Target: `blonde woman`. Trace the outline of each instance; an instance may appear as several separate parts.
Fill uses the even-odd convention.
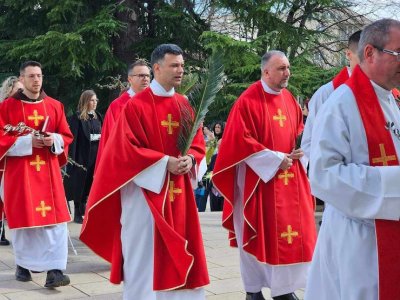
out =
[[[67,119],[71,130],[74,136],[74,140],[69,149],[69,157],[86,168],[86,171],[81,168],[72,165],[68,165],[67,170],[68,177],[64,178],[64,184],[67,200],[74,200],[74,222],[81,224],[85,209],[87,198],[92,184],[94,169],[101,134],[101,128],[103,121],[103,117],[96,110],[98,100],[97,96],[93,90],[86,90],[81,94],[77,109],[77,112]]]
[[[22,84],[16,76],[11,76],[4,80],[3,82],[0,89],[0,103],[4,100],[17,92],[18,90],[23,88]],[[5,234],[5,230],[3,220],[3,204],[0,198],[0,246],[8,246],[10,243],[8,239],[6,239]],[[3,165],[1,161],[0,162],[0,182],[2,177],[3,171]]]
[[[23,89],[23,85],[22,84],[16,76],[11,76],[6,79],[3,82],[0,89],[0,102],[1,102],[12,95],[16,93],[19,89]]]

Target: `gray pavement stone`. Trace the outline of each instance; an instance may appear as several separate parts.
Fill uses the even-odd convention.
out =
[[[114,285],[108,282],[110,264],[97,256],[78,239],[81,226],[71,222],[68,226],[74,246],[79,256],[75,256],[70,245],[67,269],[65,273],[69,275],[71,282],[70,286],[54,289],[47,289],[43,287],[45,281],[46,273],[32,274],[33,281],[26,283],[15,281],[15,264],[11,246],[0,247],[0,300],[43,300],[43,298],[51,300],[66,299],[122,300],[122,285]],[[240,276],[239,263],[239,257],[237,249],[229,247],[226,230],[221,227],[221,213],[215,212],[199,213],[211,283],[205,287],[206,300],[245,300],[245,294]],[[265,289],[263,293],[266,299],[270,299],[269,290]],[[298,296],[303,299],[303,291],[297,291]],[[321,213],[316,216],[319,221]],[[6,232],[8,238],[10,233]]]

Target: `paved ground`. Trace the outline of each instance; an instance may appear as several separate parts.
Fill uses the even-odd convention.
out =
[[[57,299],[84,299],[91,298],[97,300],[113,300],[122,299],[122,285],[113,285],[108,282],[109,264],[96,256],[84,245],[78,239],[80,225],[70,222],[69,227],[72,240],[77,251],[77,256],[70,250],[66,274],[70,276],[71,282],[70,286],[50,290],[43,287],[45,280],[45,273],[32,275],[34,281],[26,283],[16,281],[14,274],[15,270],[14,259],[11,246],[0,246],[0,300],[10,299],[15,300],[30,300]],[[221,226],[221,213],[213,212],[200,213],[201,224],[211,282],[206,288],[207,300],[245,300],[245,293],[240,278],[238,253],[236,249],[230,248],[227,241],[227,233]],[[262,291],[266,299],[271,299],[267,289]],[[303,300],[303,291],[295,292]]]

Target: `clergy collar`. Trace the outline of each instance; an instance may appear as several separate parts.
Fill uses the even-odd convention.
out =
[[[352,72],[351,68],[348,66],[346,66],[346,67],[349,77],[351,76]]]
[[[45,92],[42,89],[39,96],[37,99],[31,99],[26,96],[23,92],[23,89],[19,89],[13,96],[15,99],[28,102],[38,102],[42,100],[47,96]]]
[[[371,83],[374,89],[376,94],[379,99],[383,99],[387,100],[391,97],[392,93],[391,91],[385,89],[377,84],[373,81],[371,79]]]
[[[153,79],[151,83],[150,82],[150,87],[152,91],[156,96],[167,97],[171,97],[173,96],[175,92],[174,88],[168,91],[165,90],[163,86],[154,79]]]
[[[280,91],[278,92],[274,90],[271,89],[263,80],[262,78],[261,80],[262,86],[265,92],[269,93],[270,94],[279,95],[281,92]]]
[[[131,86],[127,91],[127,92],[131,98],[132,97],[136,94],[135,93],[134,91]]]

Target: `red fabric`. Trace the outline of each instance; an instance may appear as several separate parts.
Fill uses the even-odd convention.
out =
[[[341,85],[346,82],[349,78],[348,70],[347,67],[344,67],[335,77],[332,81],[334,89],[336,89]]]
[[[352,90],[356,100],[367,136],[368,147],[370,162],[370,166],[380,166],[384,165],[393,166],[399,165],[399,161],[396,155],[395,147],[389,130],[385,129],[386,121],[378,99],[369,78],[365,75],[358,65],[354,70],[350,80],[346,83]],[[379,275],[379,299],[383,300],[390,299],[397,299],[400,294],[400,286],[398,283],[400,271],[400,263],[399,259],[400,251],[400,222],[387,220],[375,220],[378,251]],[[374,161],[374,158],[382,157],[382,144],[387,156],[393,156],[385,165],[383,162]]]
[[[251,168],[246,165],[246,177],[243,203],[245,222],[243,232],[243,249],[253,255],[261,262],[275,265],[292,264],[311,261],[316,239],[316,233],[314,221],[314,201],[311,195],[307,177],[304,169],[299,161],[295,160],[293,166],[288,170],[294,177],[290,179],[288,185],[284,185],[284,180],[279,178],[284,172],[279,170],[270,181],[264,183]],[[303,130],[302,115],[300,107],[290,92],[284,89],[279,96],[265,93],[260,80],[247,89],[235,103],[229,116],[215,165],[212,178],[214,185],[225,198],[223,213],[223,226],[230,231],[231,246],[237,246],[233,221],[233,210],[235,194],[236,165],[252,155],[265,149],[269,149],[286,153],[290,153],[294,147],[296,138]],[[273,116],[277,115],[278,108],[287,117],[282,128],[278,121],[273,121]],[[288,231],[289,224],[297,234],[290,243],[282,234]]]
[[[188,103],[186,98],[178,94],[168,98],[155,96],[149,87],[135,96],[133,101],[129,101],[120,116],[107,142],[95,176],[88,202],[86,214],[80,238],[85,243],[96,253],[112,263],[112,272],[110,280],[118,284],[122,277],[122,260],[120,234],[121,230],[120,218],[121,212],[120,195],[117,191],[141,172],[156,163],[166,155],[178,157],[180,154],[177,148],[178,127],[174,129],[172,134],[168,134],[167,128],[161,125],[162,121],[167,120],[168,113],[172,115],[172,120],[180,122],[180,115],[178,104]],[[142,189],[153,216],[155,224],[154,247],[154,276],[153,286],[154,290],[189,289],[203,286],[209,283],[204,251],[195,201],[190,181],[189,175],[179,176],[168,174],[161,192],[158,194]],[[194,155],[198,164],[204,156],[205,152],[204,141],[201,130],[199,130],[189,152]],[[173,202],[169,201],[169,187],[170,181],[174,181],[174,186],[179,187],[182,191]]]
[[[113,129],[118,118],[122,110],[131,97],[128,92],[124,92],[117,98],[112,102],[106,112],[102,126],[101,134],[101,138],[99,143],[97,155],[96,160],[95,169],[96,171],[101,156],[105,146],[105,144],[109,137],[112,129]]]
[[[64,153],[60,155],[53,154],[48,147],[40,148],[32,148],[32,155],[18,157],[5,155],[17,138],[8,134],[0,136],[0,154],[4,162],[4,209],[8,218],[8,225],[11,229],[52,225],[70,221],[70,217],[63,188],[60,167],[66,164],[68,147],[73,138],[65,118],[63,105],[58,101],[46,96],[43,100],[35,103],[25,102],[11,97],[2,103],[0,115],[0,128],[9,123],[14,126],[22,121],[27,125],[37,130],[42,129],[45,118],[50,117],[46,131],[60,134],[64,141]],[[31,118],[35,115],[39,116],[35,121]],[[36,160],[41,164],[35,165]],[[39,209],[44,206],[44,210]]]

